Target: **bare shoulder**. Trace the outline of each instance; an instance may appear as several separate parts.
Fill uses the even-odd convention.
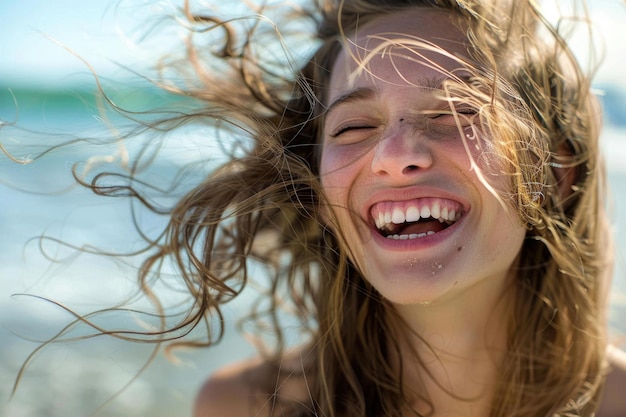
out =
[[[626,416],[626,352],[612,346],[608,346],[607,354],[610,364],[610,370],[606,382],[602,401],[599,409],[596,415],[598,417],[621,417]]]
[[[290,404],[306,401],[306,384],[296,362],[291,358],[285,360],[280,367],[262,359],[256,358],[226,366],[216,372],[204,383],[197,396],[194,409],[194,417],[265,417],[282,415],[282,410]]]
[[[252,401],[251,397],[253,389],[246,379],[246,375],[255,371],[255,368],[259,365],[251,361],[234,364],[223,368],[214,373],[203,385],[197,395],[194,410],[194,417],[211,417],[215,416],[232,417],[242,417],[255,414],[250,412],[250,409]]]

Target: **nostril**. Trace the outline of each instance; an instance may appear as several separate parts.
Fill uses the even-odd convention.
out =
[[[418,169],[418,166],[416,165],[409,165],[404,169],[407,171],[414,171]]]

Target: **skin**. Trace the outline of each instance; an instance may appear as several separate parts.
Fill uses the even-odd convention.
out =
[[[488,280],[502,286],[521,247],[526,232],[515,210],[507,206],[488,190],[471,167],[470,159],[448,102],[438,98],[443,92],[430,86],[450,76],[431,65],[462,75],[459,63],[436,52],[426,52],[425,59],[415,55],[406,58],[397,55],[407,53],[400,47],[384,49],[369,59],[366,70],[360,70],[354,58],[346,51],[340,54],[332,72],[320,170],[322,185],[338,219],[338,228],[348,236],[353,261],[360,267],[364,275],[386,298],[397,304],[446,303],[465,292],[469,287]],[[433,9],[419,9],[383,17],[361,27],[351,51],[355,54],[400,40],[408,34],[434,40],[450,54],[467,55],[463,33],[454,27],[447,14]],[[451,208],[462,216],[454,224],[439,233],[415,239],[397,240],[383,238],[373,226],[372,210],[388,211],[409,206],[431,206],[433,200]],[[474,116],[461,114],[464,133],[471,136]],[[392,41],[384,43],[376,39],[377,34],[386,32],[390,26],[402,34],[387,35]],[[438,224],[421,230],[437,230]],[[478,150],[472,157],[479,159]],[[459,108],[459,112],[473,109]]]
[[[513,269],[525,236],[525,229],[513,208],[497,197],[478,175],[485,167],[472,165],[472,160],[481,161],[481,149],[471,148],[462,136],[476,133],[475,119],[466,105],[460,104],[461,130],[450,112],[450,103],[440,99],[442,92],[437,86],[453,74],[463,76],[469,73],[455,57],[467,57],[466,37],[454,24],[448,14],[437,10],[418,8],[378,18],[361,27],[350,48],[340,54],[332,71],[320,169],[322,184],[337,220],[337,226],[347,237],[352,259],[369,282],[394,305],[416,332],[426,339],[432,351],[417,340],[413,341],[431,371],[444,387],[459,396],[479,399],[469,402],[456,400],[430,379],[424,381],[440,415],[482,416],[488,414],[490,385],[506,345],[507,302],[501,302],[512,295],[507,289],[514,275]],[[436,232],[425,236],[396,240],[382,236],[373,223],[378,213],[424,206],[431,208],[437,205],[455,210],[458,220],[442,231],[440,222],[410,230],[417,233]],[[444,51],[425,51],[420,47],[396,45],[411,36],[434,41]],[[408,367],[406,375],[406,386],[420,386],[419,370]],[[478,132],[475,141],[486,147],[491,139]],[[494,187],[506,188],[506,179],[497,178]],[[357,55],[365,56],[367,60],[363,65]],[[402,229],[399,234],[412,235]],[[393,27],[394,33],[386,34]]]
[[[376,18],[360,28],[349,49],[340,54],[332,71],[327,114],[324,129],[320,176],[336,222],[330,224],[343,232],[351,251],[351,258],[374,287],[388,299],[414,330],[425,338],[433,350],[423,349],[423,343],[412,341],[434,376],[446,389],[473,401],[458,401],[429,380],[423,381],[434,403],[437,416],[487,416],[497,365],[505,349],[509,298],[515,296],[509,289],[525,231],[514,210],[493,194],[492,189],[506,189],[506,180],[492,176],[488,166],[481,165],[481,152],[462,139],[462,135],[475,132],[471,114],[461,114],[462,129],[457,128],[448,103],[439,99],[433,81],[447,76],[431,64],[463,76],[463,68],[453,56],[467,57],[466,38],[444,12],[430,9],[414,9]],[[199,393],[195,416],[269,416],[274,404],[254,390],[254,380],[274,380],[280,397],[307,402],[306,381],[295,378],[278,381],[261,360],[254,360],[225,368],[210,379]],[[432,207],[434,202],[456,208],[461,214],[456,222],[444,230],[436,225],[424,226],[438,232],[420,238],[401,240],[387,239],[377,230],[372,217],[398,206],[425,205]],[[353,57],[382,45],[379,37],[390,29],[404,35],[386,34],[386,38],[396,40],[411,35],[430,40],[447,52],[449,57],[433,51],[409,58],[393,55],[399,48],[373,54],[365,67],[359,68]],[[626,362],[614,354],[614,371],[609,377],[605,398],[599,417],[613,417],[625,411],[613,389],[626,381]],[[422,385],[417,369],[406,366],[404,383],[408,386]],[[285,358],[285,368],[299,370],[301,352]],[[475,139],[487,147],[489,139],[482,135]],[[490,180],[486,184],[476,172],[482,172]]]

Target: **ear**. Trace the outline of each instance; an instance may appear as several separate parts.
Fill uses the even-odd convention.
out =
[[[572,148],[568,141],[564,141],[558,148],[552,164],[552,169],[555,176],[558,193],[561,201],[563,201],[569,197],[573,191],[572,188],[577,178],[578,170],[577,166],[573,165],[574,155]]]

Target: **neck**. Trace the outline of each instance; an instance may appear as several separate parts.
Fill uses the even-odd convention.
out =
[[[405,360],[403,370],[405,387],[423,387],[435,408],[435,416],[488,416],[499,365],[507,349],[507,332],[513,293],[505,280],[486,280],[445,299],[435,301],[427,305],[407,305],[395,306],[400,316],[412,331],[412,336],[401,338],[400,353],[403,358],[410,358],[411,352],[416,352],[421,360],[422,366]],[[418,409],[422,410],[423,404]]]

